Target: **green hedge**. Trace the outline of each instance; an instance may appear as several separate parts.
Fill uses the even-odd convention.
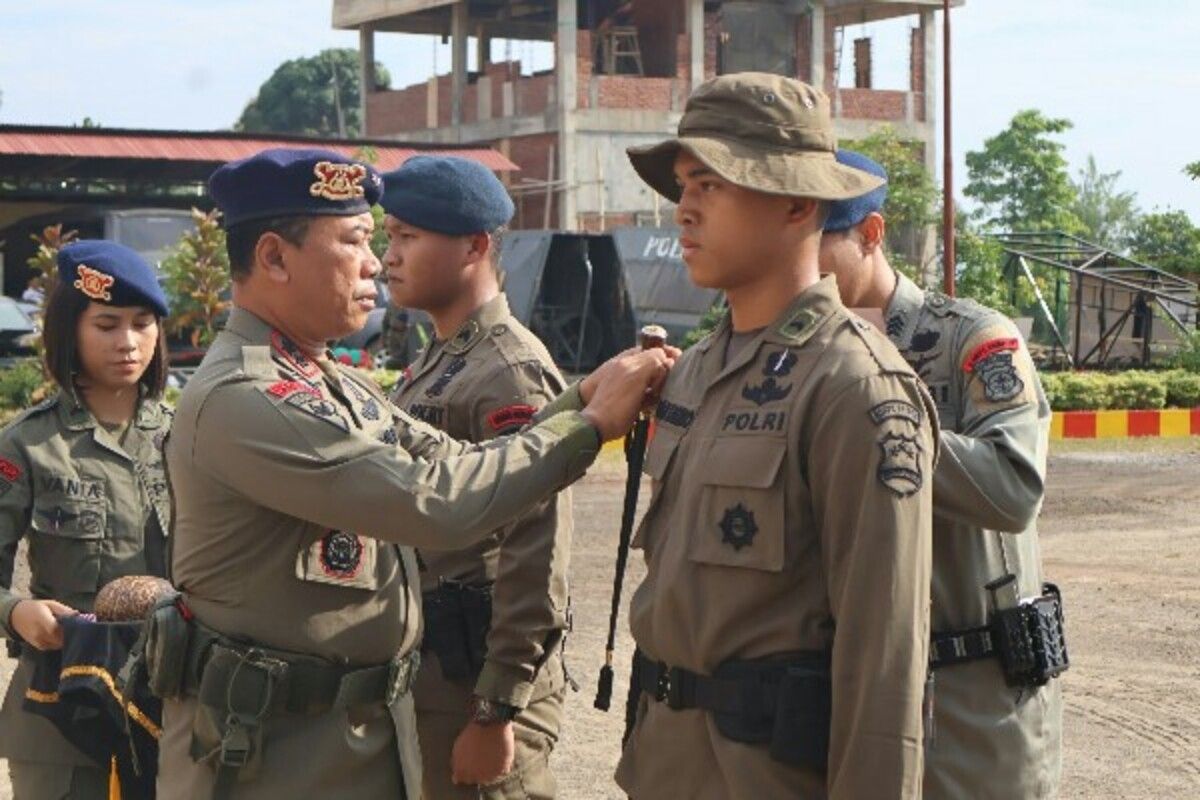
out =
[[[1045,373],[1040,376],[1052,409],[1060,411],[1093,410],[1109,409],[1138,410],[1200,407],[1200,375],[1182,369],[1164,372],[1129,371],[1118,373],[1079,372],[1069,373]]]

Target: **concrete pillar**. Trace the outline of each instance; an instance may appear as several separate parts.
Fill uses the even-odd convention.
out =
[[[451,90],[451,125],[459,129],[463,122],[464,99],[467,81],[468,8],[466,0],[461,0],[453,5],[451,17],[451,57],[452,67]],[[459,135],[456,129],[454,139],[458,141]]]
[[[931,176],[937,175],[938,157],[936,142],[938,134],[938,94],[941,84],[939,77],[939,41],[935,10],[921,12],[920,19],[920,28],[923,34],[924,86],[924,119],[926,132],[925,165]]]
[[[360,114],[361,128],[360,135],[364,137],[368,136],[368,121],[367,117],[368,95],[375,90],[375,81],[374,29],[370,24],[365,24],[359,28],[360,82]]]
[[[683,0],[684,4],[685,24],[689,43],[690,61],[690,85],[693,90],[703,82],[705,76],[704,72],[705,58],[704,47],[705,43],[704,28],[704,0]]]
[[[822,2],[813,2],[811,6],[810,20],[811,56],[810,71],[811,85],[823,91],[825,90],[826,37],[825,9]]]
[[[484,34],[484,27],[481,25],[476,27],[476,62],[478,71],[485,74],[488,66],[491,62],[491,39]]]
[[[574,230],[577,224],[577,207],[574,186],[576,175],[575,157],[577,89],[577,41],[578,25],[576,0],[557,0],[557,18],[555,50],[556,96],[558,143],[557,174],[553,177],[561,183],[558,193],[558,226],[563,229]]]

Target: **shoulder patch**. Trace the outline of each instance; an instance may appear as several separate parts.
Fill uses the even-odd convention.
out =
[[[877,478],[884,486],[902,497],[908,497],[918,492],[923,487],[923,476],[920,461],[922,448],[916,437],[888,431],[876,441],[881,451],[880,461],[877,471]]]
[[[908,421],[915,425],[919,425],[922,417],[920,409],[907,401],[897,400],[890,400],[878,404],[870,409],[869,415],[875,425],[879,425],[888,419],[899,419]]]
[[[486,421],[493,431],[499,432],[522,427],[530,422],[537,409],[527,404],[513,404],[493,411],[486,416]]]
[[[974,349],[963,362],[962,369],[966,372],[973,372],[976,366],[981,362],[998,353],[1007,352],[1014,352],[1020,349],[1020,341],[1016,338],[994,338],[984,342]]]

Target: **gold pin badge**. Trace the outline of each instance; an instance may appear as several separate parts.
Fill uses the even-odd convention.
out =
[[[107,291],[116,282],[114,277],[84,265],[78,265],[77,270],[77,277],[73,284],[74,287],[93,300],[108,301],[112,300],[111,292]]]
[[[314,196],[335,201],[343,201],[363,197],[365,193],[362,183],[368,174],[366,168],[359,164],[346,164],[323,161],[315,164],[314,173],[317,179],[310,187],[310,193]]]

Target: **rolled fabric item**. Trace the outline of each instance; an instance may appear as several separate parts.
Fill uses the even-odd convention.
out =
[[[174,592],[172,585],[163,578],[145,575],[119,577],[101,588],[96,597],[94,608],[95,619],[102,622],[124,622],[139,621],[145,618],[158,600]]]

